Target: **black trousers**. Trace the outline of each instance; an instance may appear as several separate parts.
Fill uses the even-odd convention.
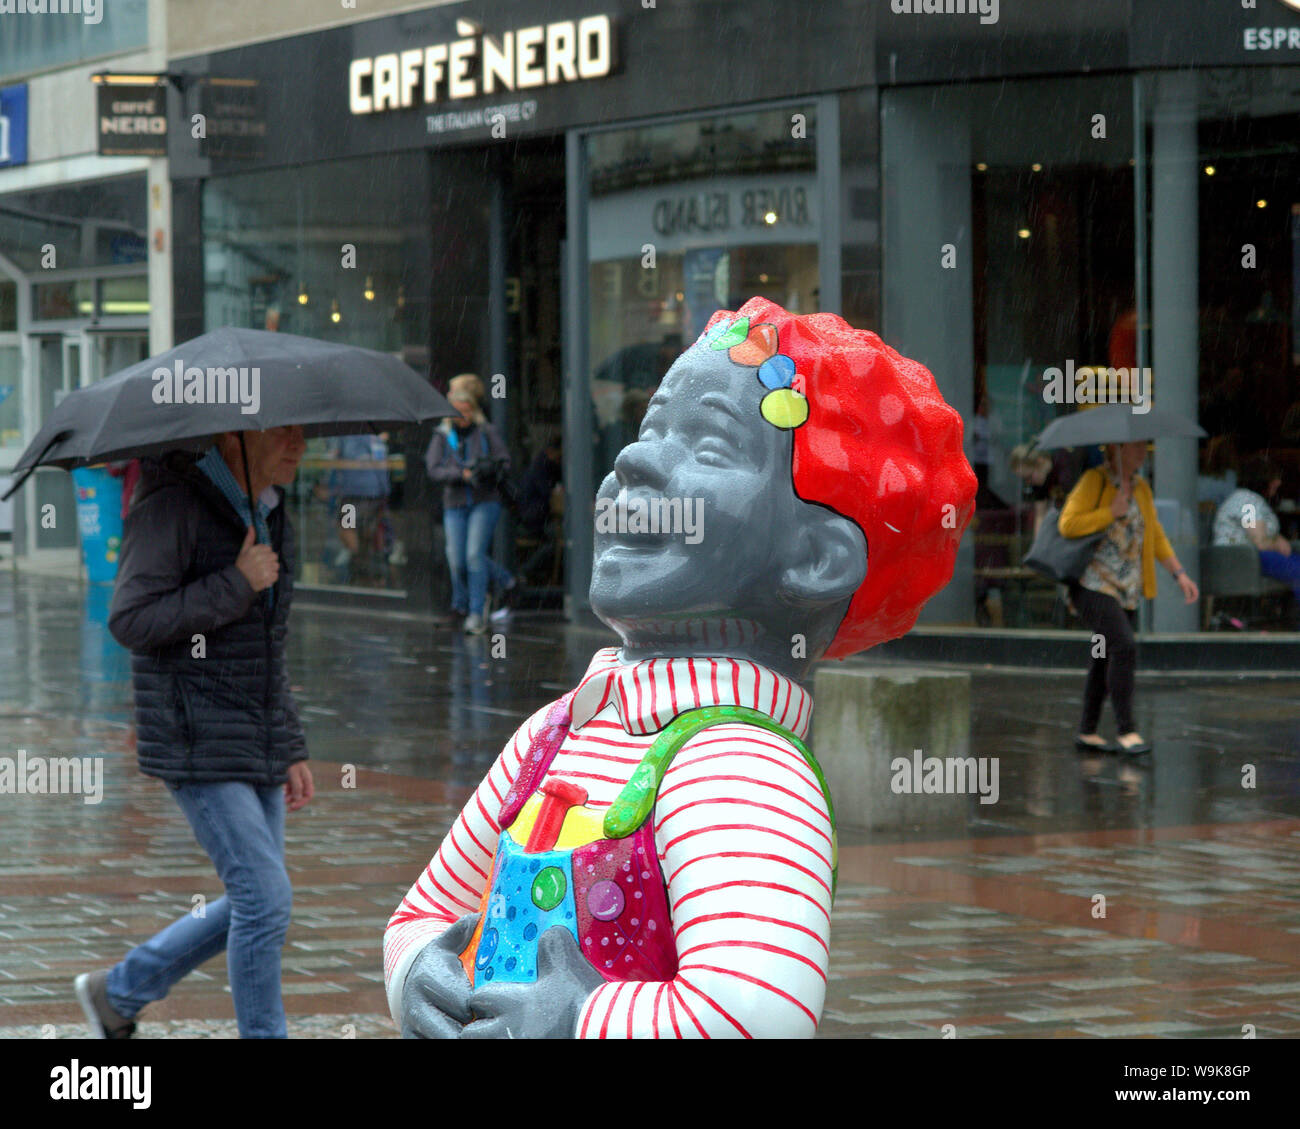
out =
[[[1136,611],[1125,610],[1114,597],[1075,585],[1071,585],[1071,597],[1082,621],[1099,639],[1089,644],[1093,656],[1086,680],[1080,734],[1090,734],[1096,732],[1104,702],[1109,692],[1119,735],[1135,731],[1132,709],[1137,654],[1135,637]]]

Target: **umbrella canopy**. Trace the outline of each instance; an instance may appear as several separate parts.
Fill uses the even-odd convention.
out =
[[[382,430],[458,414],[441,394],[403,362],[385,353],[298,336],[250,329],[222,328],[195,338],[164,353],[131,366],[97,384],[72,392],[58,405],[14,466],[16,481],[4,497],[11,495],[37,466],[76,467],[182,449],[202,450],[220,433],[300,425],[308,437]]]
[[[1177,413],[1152,408],[1144,413],[1136,413],[1131,404],[1107,404],[1059,418],[1044,428],[1035,446],[1041,450],[1149,440],[1167,437],[1204,437],[1207,433],[1193,421]]]

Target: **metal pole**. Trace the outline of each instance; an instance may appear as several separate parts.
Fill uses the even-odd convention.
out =
[[[1134,199],[1135,243],[1135,306],[1137,322],[1137,337],[1136,362],[1140,374],[1150,365],[1150,332],[1148,197],[1148,179],[1146,133],[1146,106],[1144,76],[1139,72],[1133,76]],[[1139,632],[1151,632],[1153,615],[1151,601],[1141,600],[1139,606]]]
[[[251,485],[251,476],[245,438],[245,431],[238,432],[243,466],[247,498],[249,503],[250,522],[254,530],[255,542],[257,542],[256,515],[255,505]]]

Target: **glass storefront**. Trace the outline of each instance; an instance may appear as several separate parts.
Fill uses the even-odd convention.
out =
[[[1078,460],[1059,458],[1034,463],[1027,474],[1019,450],[1054,417],[1056,408],[1044,401],[1042,373],[1050,368],[1104,363],[1113,328],[1134,308],[1133,136],[1130,81],[1118,76],[884,90],[882,94],[882,172],[885,192],[884,335],[894,347],[930,366],[947,398],[966,419],[966,451],[979,480],[976,511],[953,582],[928,611],[930,619],[998,626],[1062,626],[1064,609],[1055,586],[1020,564],[1049,501],[1078,476]],[[1046,121],[1082,123],[1078,129],[1043,128]]]
[[[1162,571],[1161,595],[1144,612],[1144,628],[1165,631],[1244,625],[1269,628],[1293,626],[1294,604],[1248,597],[1215,614],[1228,594],[1245,590],[1225,573],[1212,541],[1215,512],[1248,464],[1252,483],[1265,456],[1280,482],[1273,499],[1283,540],[1296,536],[1300,467],[1300,389],[1297,352],[1300,186],[1295,130],[1300,98],[1292,70],[1261,68],[980,83],[886,89],[881,96],[884,239],[884,334],[891,344],[928,365],[966,421],[967,453],[980,478],[977,511],[952,583],[927,611],[930,622],[973,623],[988,627],[1077,627],[1063,590],[1020,564],[1040,520],[1102,456],[1099,449],[1036,453],[1027,448],[1051,420],[1075,410],[1074,395],[1095,372],[1099,389],[1128,369],[1150,390],[1151,404],[1199,420],[1208,440],[1163,439],[1152,445],[1143,474],[1152,482],[1160,518],[1183,565],[1202,582],[1201,608],[1187,607]],[[1058,370],[1073,382],[1064,400],[1051,390]]]
[[[832,309],[925,364],[966,422],[966,451],[980,479],[976,513],[950,585],[926,606],[921,625],[1037,629],[1078,627],[1062,589],[1021,565],[1038,526],[1100,451],[1033,452],[1043,428],[1079,405],[1050,394],[1051,372],[1111,381],[1124,369],[1147,382],[1154,404],[1200,421],[1208,439],[1154,443],[1144,469],[1175,551],[1206,594],[1187,608],[1162,572],[1159,598],[1142,609],[1145,632],[1288,625],[1294,601],[1236,597],[1213,544],[1216,507],[1269,463],[1278,536],[1300,538],[1300,236],[1294,67],[1203,67],[1196,60],[1234,56],[1156,36],[1135,5],[1131,22],[1112,12],[1087,57],[1108,63],[1082,73],[1072,49],[1009,16],[995,58],[943,29],[958,25],[878,23],[876,64],[836,78],[691,86],[648,98],[657,80],[629,64],[605,85],[538,91],[536,124],[501,139],[438,127],[414,114],[357,120],[312,156],[296,141],[317,127],[280,104],[281,129],[255,158],[277,168],[253,172],[173,153],[173,168],[202,205],[205,326],[248,325],[355,342],[399,354],[439,385],[471,370],[506,391],[486,406],[522,472],[533,461],[562,458],[568,507],[559,495],[530,532],[503,519],[496,556],[513,569],[532,559],[530,585],[562,587],[573,612],[585,606],[591,535],[581,516],[669,366],[715,312],[761,293],[799,314]],[[441,573],[437,500],[420,467],[427,432],[385,446],[314,443],[294,498],[304,531],[303,581],[408,594],[422,586],[406,557]],[[332,508],[364,479],[388,500],[358,548],[340,538]],[[261,82],[273,70],[271,45],[194,64],[196,72],[229,66]],[[132,293],[72,289],[49,300],[138,302]],[[325,59],[352,46],[324,31],[311,45]],[[375,23],[376,40],[407,42],[404,25]],[[1050,20],[1075,29],[1083,18],[1062,11]]]
[[[147,260],[145,177],[126,176],[0,196],[0,229],[4,236],[4,255],[24,273],[46,277],[51,272],[142,263]]]
[[[146,177],[135,174],[4,194],[0,199],[0,250],[5,258],[0,283],[0,466],[9,467],[67,393],[147,356],[149,304],[146,229]],[[76,529],[63,523],[49,528],[37,519],[41,505],[53,504],[59,513],[73,510],[73,484],[66,471],[43,468],[35,473],[32,486],[14,499],[14,550],[17,556],[70,549],[76,545]]]
[[[1295,68],[1201,69],[1192,81],[1148,74],[1140,78],[1152,139],[1152,215],[1165,211],[1165,226],[1153,222],[1151,244],[1153,289],[1152,314],[1158,328],[1163,306],[1183,309],[1181,347],[1191,379],[1176,387],[1180,410],[1196,414],[1210,438],[1169,453],[1194,520],[1189,523],[1199,551],[1204,626],[1218,630],[1296,628],[1296,606],[1285,585],[1267,581],[1263,597],[1243,595],[1238,577],[1256,578],[1256,547],[1226,544],[1228,532],[1215,518],[1236,490],[1247,489],[1262,497],[1267,508],[1257,505],[1260,531],[1275,539],[1270,550],[1300,548],[1300,142],[1300,85]],[[1171,294],[1160,284],[1163,272],[1173,266],[1181,272]],[[1163,441],[1155,454],[1157,473],[1165,473]]]
[[[429,238],[431,207],[427,157],[419,152],[219,178],[207,183],[203,196],[205,325],[266,329],[352,344],[399,355],[422,374],[428,370],[430,299]],[[401,595],[407,585],[411,541],[427,542],[428,512],[406,504],[411,474],[422,475],[421,450],[412,436],[364,435],[312,439],[289,494],[299,541],[299,578],[304,585],[362,588]]]

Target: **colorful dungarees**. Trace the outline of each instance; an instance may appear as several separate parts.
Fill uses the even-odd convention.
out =
[[[797,736],[757,710],[728,705],[702,707],[679,714],[658,736],[614,802],[605,812],[586,806],[587,790],[563,779],[544,780],[570,726],[570,695],[555,703],[529,748],[500,812],[501,830],[491,874],[478,909],[484,914],[461,960],[472,983],[536,981],[538,939],[548,928],[567,927],[594,968],[608,981],[667,981],[677,973],[677,959],[665,881],[657,859],[652,816],[660,784],[678,749],[701,730],[712,725],[741,722],[761,727],[784,737],[805,757],[822,787],[832,825],[832,860],[835,865],[834,814],[824,776],[808,748]]]

